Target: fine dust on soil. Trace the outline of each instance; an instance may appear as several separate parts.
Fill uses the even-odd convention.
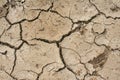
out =
[[[0,80],[120,80],[120,14],[120,0],[0,0]]]

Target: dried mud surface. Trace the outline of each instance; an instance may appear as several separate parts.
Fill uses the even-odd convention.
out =
[[[120,80],[120,14],[120,0],[0,0],[0,80]]]

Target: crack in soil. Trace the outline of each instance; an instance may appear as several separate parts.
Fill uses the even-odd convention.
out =
[[[66,69],[72,73],[75,77],[76,80],[80,80],[77,76],[76,72],[69,66],[65,60],[63,53],[63,49],[67,49],[75,52],[80,58],[79,64],[82,64],[84,67],[86,71],[85,76],[84,74],[83,80],[87,80],[86,78],[89,76],[94,76],[99,77],[104,80],[108,80],[102,75],[98,73],[100,72],[96,70],[92,72],[92,74],[89,73],[89,70],[85,63],[82,62],[81,59],[82,56],[79,55],[79,51],[78,53],[76,50],[59,45],[67,38],[73,34],[77,32],[78,32],[82,33],[79,35],[85,35],[85,31],[83,31],[84,25],[87,27],[88,27],[88,25],[92,23],[92,21],[96,19],[100,16],[102,15],[107,19],[119,20],[120,18],[120,17],[115,17],[109,16],[100,10],[97,6],[97,5],[92,2],[92,0],[89,0],[89,3],[93,6],[94,6],[98,13],[90,17],[90,19],[86,20],[79,20],[75,22],[74,21],[71,17],[65,16],[64,16],[57,11],[58,10],[53,10],[54,6],[54,2],[55,1],[51,2],[51,7],[50,5],[48,9],[30,9],[34,11],[39,11],[38,15],[34,18],[29,20],[30,19],[25,18],[20,20],[20,21],[12,23],[8,18],[7,16],[9,13],[9,11],[10,5],[13,9],[17,5],[15,1],[16,0],[10,0],[12,1],[7,0],[7,2],[2,6],[4,7],[0,7],[0,18],[4,17],[7,22],[10,26],[7,29],[8,32],[12,27],[14,25],[19,24],[20,33],[19,33],[21,44],[17,47],[13,45],[10,45],[12,44],[5,41],[0,41],[0,45],[3,46],[10,47],[8,48],[14,49],[14,59],[10,73],[5,70],[4,70],[6,74],[10,76],[13,80],[19,80],[16,76],[14,77],[13,73],[16,69],[17,55],[16,55],[18,50],[19,50],[24,46],[22,45],[27,44],[29,46],[36,46],[37,44],[38,43],[33,44],[28,41],[27,40],[23,38],[23,34],[24,30],[22,24],[22,23],[27,21],[28,22],[33,22],[40,19],[42,13],[44,12],[48,13],[49,12],[54,13],[54,15],[58,15],[64,19],[66,19],[70,20],[70,23],[72,23],[71,28],[67,33],[63,34],[62,35],[59,40],[51,40],[39,37],[40,38],[32,38],[31,41],[40,42],[48,43],[49,45],[54,44],[56,45],[59,51],[59,56],[61,60],[61,61],[64,66],[60,68],[56,71],[58,73],[65,69]],[[105,64],[106,64],[110,54],[111,54],[112,51],[120,51],[120,49],[119,48],[113,49],[111,49],[111,47],[104,44],[101,44],[101,45],[96,42],[96,37],[100,35],[103,35],[108,32],[107,31],[106,29],[101,33],[94,32],[93,27],[92,30],[91,34],[95,35],[94,40],[92,44],[94,44],[98,46],[99,47],[103,46],[105,49],[103,53],[98,55],[92,59],[87,62],[88,63],[89,63],[94,66],[92,67],[95,69],[99,67],[102,69],[103,69]],[[44,72],[44,69],[54,63],[54,62],[50,63],[49,63],[43,66],[41,72],[39,73],[36,72],[31,70],[30,71],[36,74],[37,74],[37,78],[34,80],[40,80],[40,78]],[[116,12],[120,9],[119,8],[116,4],[115,7],[111,8],[110,9],[115,12]],[[10,54],[6,49],[3,53],[1,50],[0,54],[5,55]],[[0,35],[0,39],[5,33],[5,29]],[[73,25],[77,25],[78,26],[73,29],[71,29],[75,26]],[[20,3],[25,3],[28,1],[24,1]],[[79,43],[82,44],[82,43],[83,42]],[[69,45],[71,45],[70,43]],[[87,32],[87,29],[86,30]]]

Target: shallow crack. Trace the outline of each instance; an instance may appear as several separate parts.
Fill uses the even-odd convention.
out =
[[[13,76],[6,71],[4,69],[4,72],[8,75],[14,80],[19,80]]]
[[[17,58],[17,54],[16,56],[17,50],[18,50],[23,46],[25,42],[22,42],[21,45],[19,45],[16,49],[15,47],[14,56],[14,61],[11,72],[9,73],[12,74],[14,72],[16,64]]]
[[[76,53],[79,57],[80,59],[81,57],[78,52],[73,49],[64,47],[61,48],[66,49],[67,49],[72,51]]]
[[[23,38],[23,34],[22,36],[23,31],[21,23],[19,23],[20,31],[20,40],[21,40],[25,43],[30,46],[33,46],[37,44],[31,44],[25,40]]]
[[[110,18],[116,20],[116,19],[120,19],[120,17],[116,17],[108,16],[103,12],[99,10],[97,6],[90,0],[89,1],[89,3],[93,5],[95,7],[99,14],[101,14],[105,17],[107,18],[105,19],[109,19]]]
[[[17,55],[16,54],[17,50],[15,50],[14,53],[14,61],[11,72],[10,71],[10,75],[14,72],[16,64],[17,59]]]
[[[90,18],[91,19],[85,20],[81,21],[83,20],[75,22],[74,23],[76,24],[81,23],[85,24],[89,24],[89,23],[93,21],[91,20],[93,20],[101,14],[99,13],[98,13],[94,15]]]
[[[76,74],[71,68],[67,67],[67,71],[68,70],[75,75],[76,79],[77,80],[79,80],[76,75]]]
[[[7,17],[8,13],[9,15],[9,10],[7,13],[5,17],[6,21],[10,24],[10,28],[9,26],[8,30],[13,26],[11,25],[20,24],[26,21],[31,22],[32,22],[38,19],[41,13],[42,12],[46,12],[51,11],[49,10],[53,8],[53,3],[52,1],[51,5],[47,10],[43,9],[30,9],[33,10],[38,10],[39,11],[38,15],[34,18],[30,20],[26,19],[23,19],[17,22],[12,23]]]
[[[7,51],[3,52],[0,52],[0,54],[5,55],[7,54]]]
[[[58,69],[56,72],[58,72],[66,68],[67,66],[67,65],[64,59],[62,52],[62,48],[59,44],[58,42],[57,44],[58,49],[59,47],[59,55],[61,60],[64,65],[63,67]]]
[[[4,28],[4,30],[0,36],[0,38],[1,38],[3,34],[4,34],[6,30]]]
[[[66,63],[63,56],[62,51],[62,49],[65,47],[61,47],[59,44],[59,42],[57,45],[59,49],[59,52],[62,63],[63,61],[64,66],[63,67],[58,69],[56,72],[58,72],[65,69],[66,67],[68,71],[69,70],[72,74],[74,74],[76,78],[76,80],[79,80],[76,75],[76,74]],[[84,66],[86,70],[88,75],[88,70],[85,64],[81,62],[81,61],[80,59],[80,64],[84,65]],[[81,56],[75,51],[71,49],[70,50],[74,51],[81,59]],[[64,49],[68,49],[70,48],[66,48]]]
[[[34,38],[31,40],[36,40],[45,42],[50,44],[55,43],[60,43],[61,42],[67,37],[81,28],[81,26],[76,27],[75,29],[71,30],[67,33],[63,35],[62,36],[59,40],[55,40],[51,41],[46,39],[38,38]]]
[[[14,49],[18,48],[6,42],[4,42],[0,41],[0,44],[4,46],[7,46],[13,49]]]
[[[39,80],[39,78],[43,73],[45,68],[50,65],[56,62],[52,62],[50,63],[49,63],[45,65],[42,67],[42,71],[40,73],[39,72],[37,77],[36,80]]]
[[[58,12],[54,10],[50,10],[50,12],[54,13],[62,17],[63,18],[69,19],[73,24],[75,23],[70,17],[64,16],[62,15]],[[73,28],[73,25],[72,26]]]

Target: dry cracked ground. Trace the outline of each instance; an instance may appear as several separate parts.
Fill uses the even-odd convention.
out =
[[[120,0],[0,0],[0,80],[120,80]]]

